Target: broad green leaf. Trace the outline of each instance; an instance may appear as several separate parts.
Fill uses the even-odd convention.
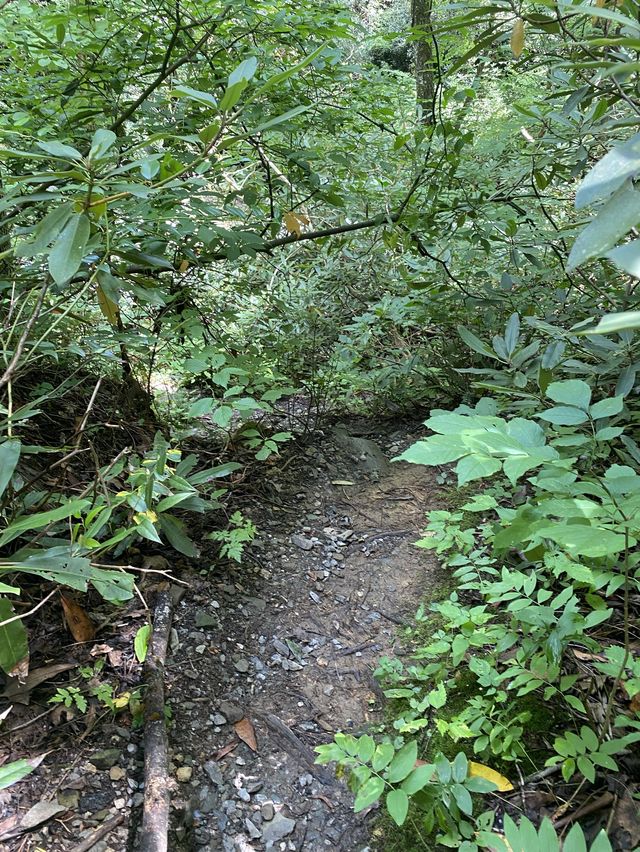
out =
[[[93,162],[103,159],[117,139],[116,134],[110,130],[101,128],[96,130],[92,139],[89,155],[89,160]]]
[[[384,780],[376,776],[372,776],[361,786],[357,793],[354,804],[354,812],[358,812],[368,807],[376,802],[383,793],[385,785]]]
[[[551,527],[543,527],[537,530],[537,535],[550,539],[558,544],[572,556],[602,557],[622,552],[625,548],[625,536],[605,529],[579,524],[558,524]],[[630,539],[634,544],[636,540]]]
[[[90,501],[85,499],[74,499],[55,509],[45,512],[32,514],[14,521],[4,532],[0,537],[0,548],[25,532],[42,528],[50,524],[79,514],[90,505]]]
[[[191,558],[197,558],[200,554],[199,549],[187,534],[185,524],[173,516],[165,514],[161,514],[158,518],[158,524],[174,549],[183,554]]]
[[[386,743],[382,743],[377,746],[372,759],[372,766],[375,772],[379,772],[387,766],[393,758],[395,751],[393,745],[387,742]]]
[[[588,421],[588,415],[581,409],[576,407],[558,406],[536,415],[537,417],[553,424],[562,426],[579,425]]]
[[[492,349],[469,330],[463,326],[458,326],[457,329],[458,333],[461,338],[472,350],[489,358],[495,360],[496,356]]]
[[[461,784],[454,784],[451,789],[454,798],[461,812],[469,816],[473,813],[473,806],[471,796],[468,790]]]
[[[506,327],[504,339],[507,352],[509,357],[513,354],[517,346],[520,332],[520,319],[518,314],[516,313],[511,315]]]
[[[637,278],[640,278],[640,239],[635,239],[606,253],[606,257],[627,273]]]
[[[587,847],[583,831],[581,827],[578,823],[575,823],[567,835],[562,845],[563,852],[587,852]]]
[[[628,311],[616,313],[608,314],[604,315],[595,327],[584,330],[576,333],[583,335],[588,334],[609,334],[625,330],[640,328],[640,311]]]
[[[364,763],[368,763],[373,756],[376,745],[374,739],[369,735],[364,735],[359,738],[357,754],[358,758]]]
[[[77,149],[54,140],[49,142],[41,141],[36,142],[37,146],[56,159],[61,159],[66,161],[71,160],[75,160],[77,161],[82,159],[82,155]]]
[[[413,795],[427,785],[433,777],[435,768],[433,764],[424,764],[414,768],[402,783],[402,789],[409,795]]]
[[[414,464],[420,464],[428,466],[444,465],[458,459],[469,452],[462,441],[456,436],[450,437],[446,435],[435,435],[414,443],[396,459]]]
[[[415,740],[410,740],[396,753],[387,770],[387,780],[393,784],[397,783],[405,779],[413,769],[415,765],[417,757],[417,744]]]
[[[9,439],[0,444],[0,495],[3,494],[13,474],[20,456],[21,448],[21,441],[14,439]]]
[[[8,788],[19,781],[35,769],[44,760],[45,754],[34,758],[22,759],[5,764],[0,767],[0,790]]]
[[[502,464],[500,460],[492,457],[474,454],[465,457],[461,459],[456,466],[456,471],[458,479],[458,486],[462,486],[468,482],[478,479],[489,477],[501,470]]]
[[[228,428],[233,416],[233,408],[228,405],[220,405],[214,412],[211,418],[212,422],[224,429]]]
[[[591,417],[595,420],[603,418],[607,418],[619,414],[622,410],[624,405],[623,396],[614,396],[600,401],[591,406],[590,411]]]
[[[229,76],[228,81],[229,87],[241,81],[247,82],[252,79],[257,69],[257,59],[255,56],[251,56],[240,63]]]
[[[49,271],[56,284],[62,284],[68,281],[78,270],[85,254],[90,232],[90,223],[88,217],[84,214],[72,214],[54,243],[49,254]]]
[[[200,417],[210,413],[216,401],[213,397],[206,397],[197,401],[190,406],[188,413],[188,417]]]
[[[15,251],[17,257],[34,257],[45,252],[58,236],[73,213],[73,205],[70,201],[50,210],[44,218],[38,222],[29,240],[18,242]]]
[[[405,822],[408,811],[409,801],[407,794],[403,789],[394,789],[387,794],[386,801],[387,811],[397,825],[402,826]]]
[[[0,668],[7,674],[11,673],[18,663],[27,658],[29,653],[27,634],[23,621],[19,619],[0,626]],[[0,597],[0,622],[7,621],[16,615],[11,601],[4,597]]]
[[[580,380],[566,380],[568,381],[554,382],[547,386],[546,395],[555,402],[565,405],[574,406],[587,410],[589,406],[591,398],[591,390],[588,384]]]
[[[140,663],[144,662],[146,658],[152,629],[150,624],[145,624],[137,630],[134,640],[134,650],[136,657]]]
[[[633,177],[640,172],[640,132],[626,142],[615,147],[600,160],[587,175],[577,191],[575,205],[579,209],[609,196],[623,184],[628,178]],[[591,7],[592,12],[597,11]]]
[[[640,222],[640,191],[635,189],[630,179],[605,203],[596,216],[580,234],[572,247],[567,263],[567,271],[571,271],[592,258],[603,255],[632,228]]]
[[[242,465],[238,462],[227,462],[227,463],[203,470],[188,476],[188,484],[196,486],[217,479],[225,477],[242,468]]]
[[[211,108],[217,109],[218,105],[217,99],[212,94],[194,89],[186,85],[176,85],[170,94],[172,95],[184,97],[190,100]]]
[[[590,852],[612,852],[612,847],[606,832],[603,828],[601,830],[593,842],[590,847]]]

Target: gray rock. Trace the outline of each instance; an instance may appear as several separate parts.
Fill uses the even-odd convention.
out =
[[[217,627],[219,624],[219,618],[215,615],[210,614],[203,610],[201,610],[196,613],[195,621],[196,627],[204,628],[211,627]]]
[[[250,665],[248,661],[244,658],[240,658],[234,662],[234,668],[240,673],[246,673],[249,671]]]
[[[212,718],[214,724],[219,726],[226,725],[227,721],[226,717],[220,713],[215,713]]]
[[[222,773],[218,764],[214,761],[207,761],[204,765],[204,770],[212,782],[218,787],[223,785],[224,781]]]
[[[241,801],[248,802],[250,801],[250,795],[248,791],[244,788],[239,788],[237,794]]]
[[[120,758],[122,753],[120,749],[115,748],[111,748],[94,752],[90,758],[90,762],[99,769],[106,770],[114,766]]]
[[[272,802],[266,802],[262,805],[261,810],[262,816],[265,821],[269,821],[273,820],[275,813],[274,806]]]
[[[280,811],[274,815],[272,820],[265,826],[262,837],[267,849],[271,848],[282,839],[292,833],[296,825],[296,821],[285,816]]]
[[[199,803],[200,810],[205,814],[209,814],[215,811],[219,803],[219,798],[217,792],[205,786],[200,792]]]
[[[239,705],[227,700],[222,700],[219,705],[219,710],[231,724],[239,721],[244,717],[244,710]]]
[[[259,839],[262,835],[261,831],[249,818],[245,818],[245,823],[250,839]]]
[[[291,535],[291,541],[293,545],[305,551],[309,551],[313,549],[314,545],[314,542],[308,538],[302,535],[298,534]]]

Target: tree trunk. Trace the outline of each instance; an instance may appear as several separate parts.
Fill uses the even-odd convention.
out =
[[[415,71],[417,104],[422,109],[422,123],[429,125],[434,124],[434,107],[435,89],[434,76],[432,15],[432,0],[412,0],[412,27],[418,31],[418,38],[415,43]]]

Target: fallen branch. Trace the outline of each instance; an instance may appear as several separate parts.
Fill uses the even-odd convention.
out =
[[[120,814],[107,821],[99,827],[80,843],[71,848],[70,852],[87,852],[99,841],[107,835],[124,821],[124,815]]]
[[[164,669],[172,618],[172,603],[169,586],[159,592],[154,613],[153,627],[145,662],[144,731],[144,775],[145,781],[142,832],[139,848],[141,852],[167,852],[170,802],[168,770],[168,748],[165,716]]]

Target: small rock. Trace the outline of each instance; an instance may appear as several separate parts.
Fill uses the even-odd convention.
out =
[[[71,789],[64,790],[61,790],[57,795],[57,803],[70,809],[77,809],[79,798],[79,791]]]
[[[113,803],[114,809],[115,807],[118,811],[124,808],[126,804],[126,802],[125,798],[116,798]]]
[[[219,726],[226,725],[227,721],[226,717],[220,713],[216,713],[211,717],[214,724]]]
[[[185,783],[191,780],[193,769],[191,766],[180,766],[176,771],[176,777],[179,782]]]
[[[262,833],[258,827],[248,818],[246,818],[245,823],[250,839],[259,839],[262,835]]]
[[[120,749],[114,748],[110,748],[94,752],[89,759],[91,763],[99,769],[106,770],[114,766],[118,761],[120,759],[121,753]]]
[[[291,543],[295,546],[305,551],[309,551],[313,549],[314,543],[311,539],[299,534],[295,534],[291,536]]]
[[[100,790],[82,795],[79,804],[79,809],[81,813],[90,812],[95,814],[96,812],[110,807],[113,801],[113,792],[110,788],[109,790]]]
[[[225,716],[229,723],[234,723],[240,721],[244,716],[244,710],[239,706],[227,700],[222,700],[219,705],[219,712]]]
[[[274,818],[275,812],[274,806],[272,802],[266,802],[262,805],[261,810],[262,816],[265,821],[270,821]]]
[[[204,770],[212,782],[217,786],[222,786],[224,782],[223,776],[220,768],[215,761],[209,760],[204,765]]]
[[[250,665],[248,661],[244,658],[240,658],[234,662],[234,667],[238,672],[242,673],[246,673],[249,671]]]
[[[110,768],[109,773],[111,780],[116,781],[120,781],[126,777],[126,770],[118,766],[114,766]]]
[[[246,784],[246,788],[250,794],[254,794],[259,792],[264,787],[264,782],[260,780],[256,780],[254,781],[250,781]]]
[[[296,821],[285,816],[279,811],[270,822],[265,827],[263,833],[263,841],[268,849],[293,832],[296,825]]]
[[[248,802],[250,801],[250,795],[248,791],[244,788],[240,788],[237,794],[241,801]]]
[[[132,807],[136,808],[142,806],[144,802],[144,794],[139,792],[134,794],[132,801]]]
[[[210,614],[202,610],[196,611],[195,621],[195,625],[200,628],[217,627],[219,623],[219,618],[215,615]]]

